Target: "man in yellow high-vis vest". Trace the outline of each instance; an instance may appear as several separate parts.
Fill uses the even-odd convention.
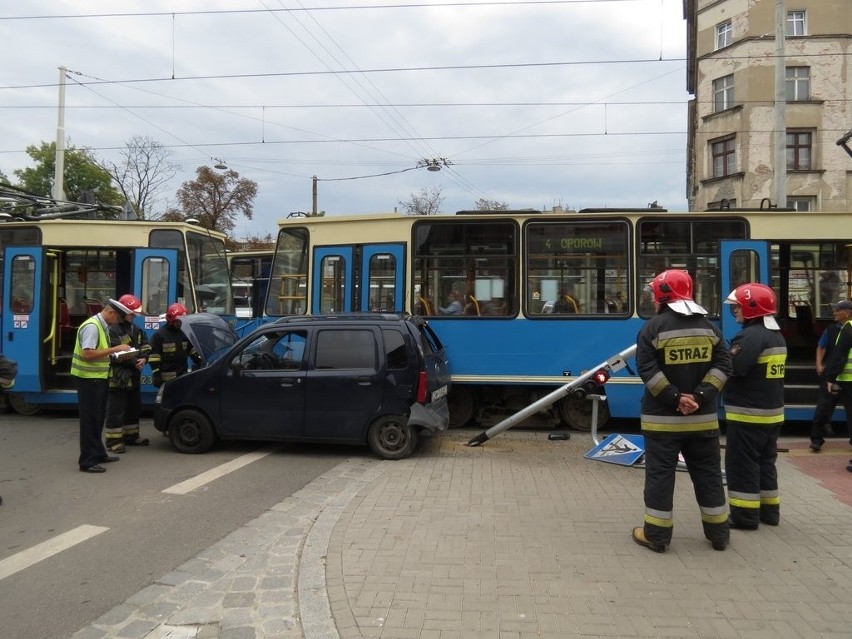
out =
[[[103,433],[111,355],[130,349],[129,344],[109,345],[108,326],[113,325],[132,311],[116,300],[110,299],[102,311],[84,321],[78,328],[70,373],[75,377],[78,395],[80,454],[78,462],[81,472],[102,473],[106,470],[100,463],[119,461],[119,457],[108,455],[103,442]]]

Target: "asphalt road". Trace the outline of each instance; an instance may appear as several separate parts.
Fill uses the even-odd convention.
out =
[[[348,457],[371,456],[366,448],[335,446],[243,443],[223,445],[204,455],[183,455],[174,451],[167,439],[155,431],[148,420],[143,420],[143,435],[152,439],[149,447],[131,448],[102,475],[81,473],[78,469],[77,413],[61,412],[26,418],[12,413],[0,415],[0,566],[0,636],[18,639],[65,638],[267,510]],[[70,536],[81,535],[84,540],[8,575],[33,552]],[[200,475],[257,451],[271,453],[210,481]],[[163,491],[195,477],[201,484],[183,495]]]

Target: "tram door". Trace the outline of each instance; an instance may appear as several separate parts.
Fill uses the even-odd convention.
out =
[[[361,311],[401,312],[404,307],[403,290],[405,249],[403,244],[369,244],[314,248],[311,296],[311,313],[318,314]]]
[[[43,355],[43,340],[47,335],[44,329],[45,317],[52,313],[48,303],[53,297],[47,295],[46,251],[40,247],[7,247],[4,256],[2,315],[2,354],[18,362],[19,368],[15,384],[15,392],[41,390],[40,365]]]
[[[721,295],[723,301],[733,289],[742,284],[750,282],[759,282],[771,286],[769,265],[769,244],[763,241],[741,240],[725,240],[720,243],[720,265]],[[720,314],[723,335],[728,342],[736,335],[740,328],[730,310],[730,305],[723,305]]]
[[[117,260],[111,270],[99,272],[97,283],[92,273],[88,274],[89,284],[98,293],[89,298],[73,301],[65,298],[73,284],[62,276],[62,251],[40,247],[7,247],[4,254],[3,275],[1,352],[18,362],[19,370],[14,389],[15,394],[74,388],[69,376],[77,329],[82,321],[100,310],[108,298],[130,292],[141,298],[146,315],[135,320],[150,333],[159,327],[158,318],[177,297],[178,254],[175,249],[137,249],[129,252],[129,259]],[[33,401],[42,400],[30,396]]]

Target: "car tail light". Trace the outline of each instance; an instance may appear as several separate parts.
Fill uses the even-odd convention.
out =
[[[427,397],[428,383],[427,376],[425,371],[421,371],[418,376],[417,388],[416,395],[416,399],[417,403],[423,404],[427,404]]]

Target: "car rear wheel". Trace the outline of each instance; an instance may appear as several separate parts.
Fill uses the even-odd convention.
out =
[[[176,413],[169,422],[168,429],[170,440],[174,447],[181,453],[194,454],[204,453],[211,449],[216,440],[215,432],[208,418],[200,412],[192,409],[184,409]]]
[[[387,416],[378,419],[370,426],[367,436],[367,442],[370,449],[378,456],[383,459],[394,460],[402,459],[411,455],[417,444],[418,437],[416,431],[408,423],[406,417]]]

